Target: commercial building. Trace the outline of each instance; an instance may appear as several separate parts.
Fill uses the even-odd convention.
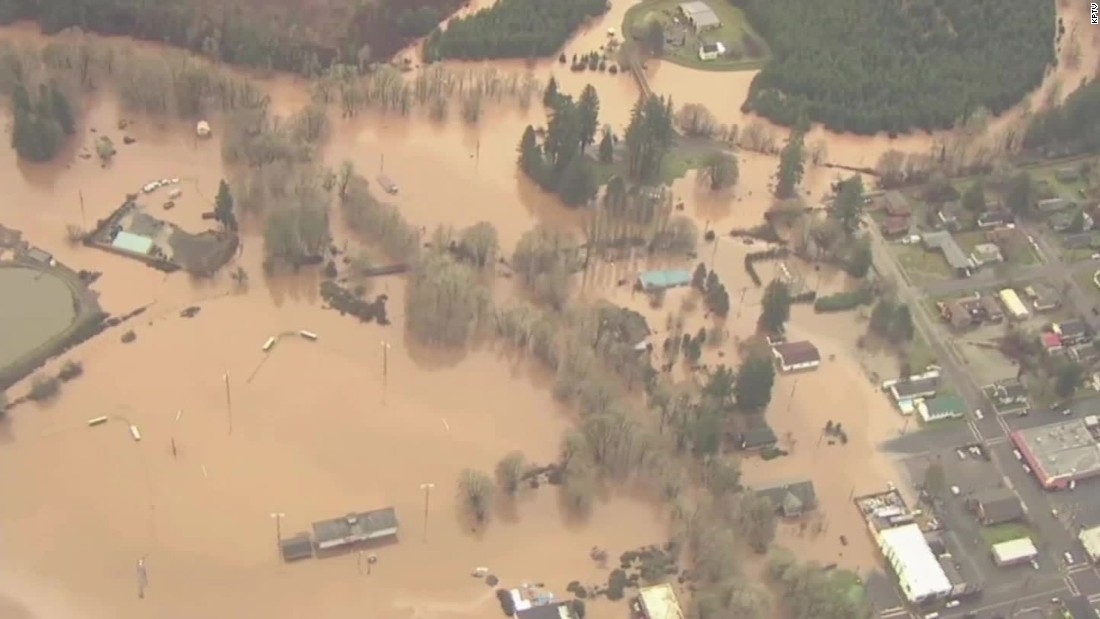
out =
[[[148,255],[151,253],[154,243],[152,239],[148,237],[126,231],[119,231],[116,235],[111,244],[113,248],[141,255]]]
[[[366,512],[351,513],[343,517],[313,523],[312,528],[318,550],[325,550],[367,541],[396,536],[398,532],[398,524],[395,508],[385,508]]]
[[[919,400],[916,408],[922,420],[926,422],[930,422],[961,417],[965,414],[966,408],[965,402],[961,397],[954,395],[940,395],[932,398]]]
[[[922,532],[917,524],[911,523],[878,531],[877,537],[883,555],[897,576],[899,585],[907,600],[912,603],[921,603],[946,597],[952,592],[953,586],[943,568],[931,550]]]
[[[781,371],[790,372],[817,368],[820,364],[821,358],[819,350],[810,341],[800,341],[798,342],[786,342],[774,345],[772,350]]]
[[[641,273],[638,277],[638,285],[643,291],[650,292],[672,288],[687,286],[691,283],[692,275],[688,270],[656,270]]]
[[[1014,319],[1020,320],[1028,317],[1030,313],[1027,307],[1020,298],[1016,291],[1010,288],[1006,288],[999,291],[998,295],[1008,313],[1008,315]]]
[[[998,566],[1003,567],[1030,562],[1038,556],[1038,552],[1034,544],[1031,539],[1026,537],[1016,539],[1007,541],[993,545],[991,549],[994,562]]]
[[[1090,528],[1081,530],[1078,535],[1078,540],[1080,541],[1091,561],[1096,562],[1100,561],[1100,526]]]
[[[525,605],[521,610],[517,605],[517,609],[513,616],[516,619],[578,619],[573,609],[573,604],[570,602],[551,602],[546,604],[536,605]]]
[[[1006,488],[990,488],[976,492],[967,502],[975,513],[982,524],[987,525],[995,525],[1020,520],[1025,516],[1023,505],[1019,498],[1013,490]]]
[[[290,562],[312,557],[313,555],[313,543],[308,534],[303,532],[280,541],[280,550],[284,561]]]
[[[1100,418],[1091,415],[1084,418],[1011,432],[1010,437],[1040,483],[1047,489],[1064,489],[1074,485],[1076,481],[1097,475],[1100,471]]]
[[[669,583],[657,585],[639,589],[638,604],[645,619],[684,619],[684,614],[673,589]]]

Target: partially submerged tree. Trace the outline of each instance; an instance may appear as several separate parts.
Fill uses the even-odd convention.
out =
[[[459,503],[467,514],[478,524],[484,524],[489,520],[495,489],[492,479],[484,472],[468,468],[461,471],[458,482],[458,493]]]
[[[569,277],[578,267],[578,246],[573,236],[567,232],[554,229],[539,223],[535,228],[525,233],[518,242],[513,257],[512,264],[521,281],[539,302],[545,303],[556,309],[564,308],[569,292]]]
[[[214,218],[219,222],[228,230],[233,231],[237,230],[237,221],[234,212],[234,203],[228,183],[224,179],[219,182],[219,188],[215,198]]]
[[[738,372],[734,390],[738,407],[743,410],[756,412],[764,410],[770,402],[775,378],[775,369],[771,359],[758,355],[753,355],[743,364]]]
[[[412,334],[425,343],[453,347],[462,346],[469,340],[479,322],[488,314],[491,302],[489,293],[472,267],[459,262],[443,251],[433,251],[428,253],[420,263],[409,285],[406,300],[407,324]]]
[[[790,319],[791,295],[788,285],[782,281],[777,279],[771,281],[766,288],[762,301],[762,311],[759,321],[759,328],[764,331],[772,333],[782,333],[785,323]]]
[[[733,154],[722,152],[711,152],[704,158],[703,165],[699,170],[697,178],[713,191],[720,191],[736,185],[739,177],[739,168],[737,159]]]
[[[500,489],[506,496],[513,496],[519,492],[527,466],[523,453],[519,451],[513,451],[504,456],[495,467],[495,478]]]

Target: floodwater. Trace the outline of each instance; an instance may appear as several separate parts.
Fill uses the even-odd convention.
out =
[[[0,268],[0,298],[5,299],[0,308],[0,366],[10,363],[32,351],[68,328],[76,317],[75,299],[67,283],[57,277],[43,271],[23,267],[5,266]]]
[[[180,177],[185,196],[164,217],[189,231],[206,229],[201,219],[223,177],[218,139],[197,141],[187,127],[164,127],[139,117],[127,132],[138,142],[122,146],[117,104],[107,96],[89,102],[81,140],[88,149],[97,135],[109,134],[120,152],[109,168],[69,153],[49,167],[17,163],[11,149],[0,149],[1,221],[70,266],[104,273],[94,286],[106,311],[119,314],[147,304],[150,310],[131,326],[138,339],[125,345],[114,330],[74,350],[86,373],[45,409],[17,408],[0,448],[0,555],[0,614],[48,619],[297,616],[459,619],[494,616],[499,611],[488,587],[468,575],[485,565],[507,585],[542,581],[560,595],[571,580],[594,584],[607,578],[587,557],[592,545],[618,552],[663,540],[666,525],[653,506],[625,496],[609,494],[585,523],[562,516],[552,487],[535,491],[476,536],[457,517],[455,482],[464,466],[488,470],[505,452],[520,449],[534,462],[552,461],[571,416],[551,399],[545,375],[483,349],[452,357],[416,348],[404,339],[401,280],[379,280],[374,291],[390,293],[391,327],[364,325],[319,308],[316,272],[265,279],[261,274],[262,238],[248,221],[238,262],[252,277],[248,292],[237,292],[226,275],[210,281],[163,274],[125,258],[64,242],[67,225],[87,225],[113,211],[124,196],[154,178]],[[850,495],[882,488],[897,477],[893,464],[876,446],[899,432],[897,417],[860,367],[853,344],[866,325],[849,315],[822,316],[797,307],[790,326],[793,335],[815,341],[827,359],[817,372],[779,378],[769,418],[792,455],[770,462],[744,461],[747,484],[810,475],[823,505],[805,532],[785,526],[779,540],[808,557],[857,568],[875,563]],[[403,188],[394,200],[411,222],[427,227],[493,222],[506,252],[537,221],[574,229],[581,219],[516,173],[515,150],[524,125],[546,123],[541,105],[528,109],[492,108],[479,128],[374,113],[337,121],[324,157],[330,164],[349,158],[370,179],[382,168]],[[386,506],[396,506],[402,526],[399,543],[369,550],[379,558],[367,576],[354,553],[284,566],[275,554],[276,512],[284,535],[304,530],[315,520]],[[771,203],[769,186],[777,161],[765,155],[741,153],[741,184],[723,197],[699,190],[691,173],[672,188],[687,215],[718,231],[755,225]],[[750,286],[741,264],[747,247],[722,236],[699,254],[717,269],[733,300],[726,343],[706,351],[704,363],[737,363],[735,341],[751,334],[759,312],[760,290]],[[725,123],[735,123],[752,73],[699,74],[651,61],[652,86],[682,102],[702,101]],[[601,93],[601,119],[622,131],[638,92],[630,77],[571,72],[554,60],[535,63],[493,63],[503,71],[532,71],[543,83],[553,74],[565,92],[577,94],[590,81]],[[837,136],[816,129],[812,139],[826,139],[830,161],[870,166],[890,147],[927,153],[934,139]],[[639,265],[598,266],[586,290],[644,312],[659,333],[690,291],[678,291],[658,310],[615,284]],[[565,54],[590,52],[606,42],[608,28],[618,28],[629,2],[614,2],[612,11],[567,45]],[[301,81],[277,77],[266,82],[280,113],[291,113],[309,99]],[[836,172],[810,165],[803,188],[812,196],[823,194]],[[843,423],[851,438],[844,447],[817,441],[827,420]],[[317,343],[286,336],[265,356],[259,347],[271,335],[302,329],[320,334]],[[1055,73],[1066,81],[1097,67],[1095,40],[1084,45],[1082,69]],[[149,580],[144,600],[137,597],[136,562],[144,556]],[[595,619],[622,616],[622,604],[590,604]],[[697,308],[685,317],[690,332],[710,323]],[[824,272],[822,288],[845,287],[844,277]],[[193,304],[203,308],[196,318],[181,318],[178,311]],[[102,414],[113,421],[91,429],[85,420]],[[126,424],[141,427],[142,442],[131,440]],[[24,29],[5,29],[4,34],[38,40]],[[435,484],[428,502],[420,487]],[[335,216],[337,241],[345,234]]]

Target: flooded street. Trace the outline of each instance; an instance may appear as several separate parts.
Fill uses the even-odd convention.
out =
[[[491,588],[468,574],[484,565],[507,586],[539,581],[562,597],[569,581],[597,584],[608,578],[587,556],[593,545],[612,555],[665,540],[668,525],[655,505],[610,493],[583,523],[565,517],[553,486],[532,490],[475,536],[457,515],[456,482],[463,467],[489,471],[508,451],[521,450],[531,462],[547,464],[558,457],[559,439],[574,419],[549,393],[550,377],[486,348],[447,356],[406,342],[402,279],[378,279],[373,292],[389,294],[391,326],[366,325],[320,307],[317,271],[264,278],[261,224],[245,219],[241,254],[232,262],[252,275],[248,291],[237,291],[226,273],[210,280],[160,273],[133,260],[67,242],[67,227],[91,228],[150,180],[178,176],[183,194],[173,210],[152,213],[194,233],[210,228],[202,218],[227,171],[221,163],[219,119],[213,117],[214,139],[196,140],[192,126],[122,114],[110,94],[89,100],[74,147],[48,166],[17,162],[14,150],[0,147],[0,222],[73,269],[103,273],[94,286],[104,310],[117,315],[148,305],[150,310],[128,325],[137,340],[124,344],[113,329],[68,353],[86,370],[53,403],[18,407],[0,438],[0,617],[16,619],[230,618],[246,616],[405,619],[481,619],[501,612]],[[861,569],[877,562],[850,496],[880,489],[900,477],[877,445],[900,432],[900,420],[856,359],[855,341],[867,326],[852,314],[821,316],[802,306],[792,311],[791,335],[816,342],[824,359],[818,371],[778,378],[768,416],[789,456],[771,461],[744,459],[744,482],[749,485],[810,476],[822,505],[807,530],[783,525],[778,541],[810,559]],[[478,128],[463,124],[456,110],[445,124],[428,120],[421,110],[407,117],[370,112],[349,120],[336,118],[323,157],[330,167],[349,159],[369,179],[383,171],[402,186],[394,201],[408,220],[427,229],[492,221],[507,256],[523,233],[539,222],[576,231],[584,218],[535,186],[516,169],[516,146],[525,125],[546,125],[545,109],[536,100],[526,111],[511,103],[494,106]],[[752,286],[742,266],[747,247],[724,236],[729,229],[755,226],[770,206],[775,157],[742,152],[740,184],[726,196],[700,190],[692,171],[672,187],[686,214],[719,233],[720,240],[699,250],[730,292],[733,309],[724,326],[729,339],[704,354],[704,363],[738,365],[735,343],[754,332],[762,290]],[[397,508],[401,541],[367,550],[378,557],[367,575],[362,557],[352,553],[284,565],[276,552],[276,525],[285,536],[307,530],[313,521],[389,506]],[[754,73],[700,73],[652,60],[647,69],[656,92],[673,94],[677,103],[702,102],[725,124],[746,124],[739,108]],[[622,133],[638,90],[631,76],[572,71],[554,59],[534,63],[492,63],[501,71],[531,72],[543,84],[552,76],[572,95],[591,82],[601,97],[601,120]],[[670,294],[659,310],[615,283],[633,277],[637,265],[598,266],[587,283],[586,295],[611,299],[645,314],[660,339],[688,291]],[[927,153],[933,136],[861,137],[827,134],[817,127],[807,141],[826,140],[829,162],[871,166],[890,148]],[[597,50],[632,3],[615,1],[608,15],[594,22],[565,47],[566,56]],[[303,81],[279,76],[264,83],[279,114],[290,114],[310,100]],[[1097,39],[1083,40],[1080,69],[1059,69],[1047,84],[1061,83],[1063,94],[1098,66]],[[840,171],[809,165],[802,188],[813,200],[822,196]],[[120,151],[108,168],[82,156],[100,135],[109,135]],[[850,434],[846,446],[819,440],[826,421],[841,422]],[[590,602],[589,618],[622,617],[623,603]],[[319,334],[317,342],[287,335],[266,354],[260,348],[270,336],[305,329]],[[148,578],[145,597],[139,599],[135,564],[144,557]],[[686,317],[689,332],[712,324],[697,310]],[[0,31],[27,42],[41,40],[23,27]],[[348,236],[335,208],[332,227],[337,244]],[[825,275],[822,288],[846,286],[843,276]],[[189,305],[202,308],[193,319],[179,316]],[[109,416],[107,424],[89,428],[88,419]],[[141,442],[133,441],[127,425],[140,427]],[[427,502],[421,484],[436,484]],[[124,131],[116,128],[123,117],[134,122]],[[9,392],[22,396],[28,381]]]

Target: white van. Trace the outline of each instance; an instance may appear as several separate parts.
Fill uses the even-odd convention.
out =
[[[980,420],[984,419],[984,416],[981,410],[982,409],[975,409],[974,414],[977,419]]]
[[[1022,455],[1021,453],[1018,449],[1014,449],[1013,452],[1014,457],[1019,461],[1022,461]]]
[[[1063,556],[1068,566],[1069,565],[1073,565],[1074,563],[1074,559],[1072,555],[1068,551],[1063,553]]]
[[[946,609],[947,608],[953,608],[957,607],[962,603],[958,600],[951,600],[945,604]]]

